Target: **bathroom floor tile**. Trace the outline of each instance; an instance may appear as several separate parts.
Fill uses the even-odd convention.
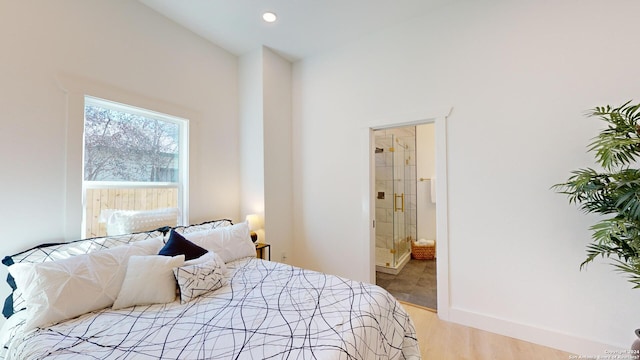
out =
[[[394,275],[378,272],[376,272],[376,284],[384,288],[399,300],[434,309],[437,309],[436,260],[421,260],[411,259],[399,274]]]

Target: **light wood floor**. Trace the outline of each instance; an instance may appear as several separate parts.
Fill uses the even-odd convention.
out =
[[[402,304],[411,317],[415,325],[421,353],[423,359],[429,359],[446,360],[450,359],[487,360],[568,360],[571,354],[566,352],[472,328],[440,320],[435,312],[403,302]]]

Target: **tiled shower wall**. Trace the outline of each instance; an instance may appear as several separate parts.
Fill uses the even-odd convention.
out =
[[[416,177],[415,126],[394,129],[374,131],[376,148],[382,148],[383,152],[375,153],[376,207],[376,247],[393,249],[393,220],[394,212],[393,205],[394,189],[393,185],[394,179],[393,158],[394,154],[388,149],[393,146],[398,148],[398,144],[392,145],[392,135],[396,136],[402,144],[406,145],[404,158],[405,164],[404,171],[406,235],[416,239],[416,221],[417,217],[416,208]],[[380,198],[381,193],[385,194],[384,199]]]
[[[375,230],[376,238],[376,247],[383,248],[393,248],[393,158],[393,153],[388,151],[391,141],[382,136],[378,136],[378,132],[376,132],[376,148],[383,148],[383,153],[379,152],[375,153],[375,178],[376,184],[375,188],[376,192],[375,196],[376,200],[376,214],[375,212],[376,226]]]

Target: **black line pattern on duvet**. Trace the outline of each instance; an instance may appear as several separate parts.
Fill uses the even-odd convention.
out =
[[[118,310],[105,309],[29,334],[23,341],[17,340],[10,352],[16,359],[282,359],[420,359],[414,327],[406,312],[391,295],[379,287],[321,273],[258,259],[245,259],[228,264],[232,276],[226,286],[201,296],[184,305],[177,302],[162,305],[142,306]]]

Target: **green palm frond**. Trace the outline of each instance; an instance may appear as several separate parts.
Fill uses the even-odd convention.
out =
[[[634,288],[640,288],[640,169],[631,168],[640,156],[640,104],[632,105],[628,102],[616,108],[609,106],[593,108],[588,115],[598,117],[608,124],[592,141],[587,150],[595,153],[595,158],[605,171],[600,172],[590,168],[575,170],[566,182],[557,184],[552,187],[556,192],[567,195],[569,202],[578,206],[582,212],[613,216],[602,220],[591,227],[593,242],[587,246],[587,258],[580,264],[581,269],[598,257],[608,258],[613,257],[613,264],[617,270],[628,275],[628,280],[634,284]]]
[[[640,104],[632,105],[628,102],[617,108],[605,107],[597,107],[591,111],[589,115],[597,117],[608,123],[608,127],[595,137],[589,147],[589,151],[594,151],[596,155],[596,159],[606,170],[616,166],[622,166],[627,165],[635,161],[640,154],[640,130],[638,126]]]
[[[637,246],[637,239],[640,237],[638,225],[619,218],[603,220],[597,223],[590,228],[593,232],[592,237],[594,243],[588,245],[587,251],[589,260],[582,264],[583,267],[587,262],[593,260],[598,254],[608,258],[611,255],[615,255],[619,258],[627,260],[635,258],[640,255],[640,247]]]
[[[617,271],[622,273],[626,275],[628,279],[628,281],[634,284],[634,289],[640,288],[640,265],[636,262],[623,262],[617,259],[613,265],[615,266]]]

